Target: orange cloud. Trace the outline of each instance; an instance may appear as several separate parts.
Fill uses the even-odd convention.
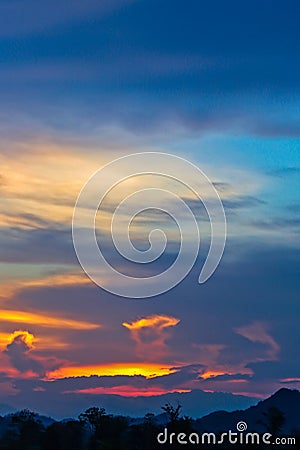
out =
[[[61,349],[68,348],[70,344],[61,341],[61,338],[51,335],[44,335],[43,337],[39,337],[33,336],[30,332],[21,330],[16,330],[12,333],[8,333],[0,332],[0,349],[4,349],[7,345],[13,341],[16,336],[22,335],[26,337],[25,342],[29,347],[33,347],[33,342],[38,344],[39,350],[52,349],[50,350],[57,349]]]
[[[126,323],[125,321],[122,325],[131,330],[136,330],[144,328],[150,328],[161,329],[177,325],[180,321],[180,320],[169,316],[161,315],[153,315],[155,316],[150,316],[143,318],[131,323]]]
[[[15,339],[16,337],[20,337],[22,341],[26,344],[28,348],[32,348],[33,346],[33,341],[35,340],[35,336],[29,332],[27,331],[20,330],[16,330],[8,336],[8,343],[12,343]]]
[[[32,349],[34,347],[33,343],[37,341],[37,340],[33,334],[26,330],[23,330],[19,329],[21,330],[16,330],[11,333],[0,333],[0,348],[3,349],[7,348],[8,345],[13,343],[16,338],[20,341],[24,343],[28,349]]]
[[[73,207],[78,193],[86,179],[94,172],[95,168],[101,166],[105,159],[102,155],[100,160],[99,154],[86,154],[84,158],[66,145],[58,146],[43,143],[23,142],[23,153],[19,153],[17,158],[7,153],[0,155],[0,160],[3,176],[1,190],[3,203],[9,207],[3,209],[10,212],[0,216],[0,225],[5,226],[16,224],[23,228],[32,228],[41,227],[40,222],[30,219],[31,215],[37,219],[41,219],[50,223],[54,222],[54,217],[56,223],[69,223],[72,217]],[[25,218],[22,213],[26,213]]]
[[[66,274],[58,274],[49,276],[41,279],[28,281],[24,283],[22,287],[45,287],[49,286],[54,287],[64,286],[83,285],[90,283],[90,279],[83,273],[68,273]]]
[[[34,377],[38,375],[42,370],[42,366],[40,362],[35,358],[31,356],[31,351],[34,347],[33,342],[35,339],[34,335],[27,331],[17,330],[8,336],[8,342],[4,351],[4,353],[8,358],[12,367],[18,371],[18,375],[22,375],[22,377]]]
[[[54,370],[64,362],[52,357],[50,358],[35,354],[35,344],[37,340],[33,334],[26,330],[17,330],[6,336],[6,344],[2,354],[8,363],[9,361],[9,366],[3,369],[8,377],[29,379],[39,377],[44,377],[47,370]]]
[[[16,323],[23,323],[37,325],[45,327],[54,328],[65,328],[79,330],[87,330],[96,329],[100,327],[100,325],[87,322],[51,316],[21,311],[7,310],[2,309],[0,312],[0,321]]]
[[[162,315],[154,315],[145,317],[131,323],[123,322],[123,326],[131,332],[132,339],[136,342],[137,348],[137,353],[142,356],[146,354],[148,358],[156,358],[165,355],[167,351],[166,340],[170,336],[168,328],[176,326],[181,321],[178,319],[170,316]]]
[[[129,363],[116,363],[97,366],[76,366],[62,367],[54,371],[48,373],[47,376],[50,379],[55,379],[69,377],[89,376],[93,375],[104,376],[127,375],[128,376],[141,375],[147,378],[153,378],[159,376],[168,375],[177,371],[169,365],[163,367],[159,364],[137,363]]]
[[[208,370],[210,371],[205,371],[202,375],[201,373],[201,378],[206,380],[218,376],[222,375],[229,374],[228,372],[220,371]]]

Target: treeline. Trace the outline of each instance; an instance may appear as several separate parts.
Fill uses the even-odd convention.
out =
[[[0,450],[143,450],[191,448],[210,448],[215,447],[232,448],[232,444],[216,444],[212,443],[195,443],[196,432],[195,423],[190,417],[181,416],[181,405],[166,404],[162,408],[166,419],[163,425],[159,423],[153,414],[148,414],[139,422],[126,417],[109,415],[103,408],[91,407],[79,415],[78,419],[62,421],[44,425],[38,415],[28,410],[23,410],[17,413],[6,416],[0,420]],[[276,448],[300,448],[299,441],[294,445],[276,445]],[[252,449],[270,447],[261,443],[251,445]],[[192,443],[178,442],[178,435],[181,441],[193,436]],[[283,422],[278,420],[277,414],[277,431],[279,432]],[[246,446],[237,444],[233,448],[243,448]],[[266,427],[275,425],[270,422]],[[160,442],[156,439],[160,434]],[[168,439],[164,442],[166,435]]]

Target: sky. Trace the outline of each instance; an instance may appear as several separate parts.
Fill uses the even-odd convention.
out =
[[[300,60],[299,2],[259,1],[244,3],[238,1],[126,0],[95,0],[64,2],[53,0],[1,0],[0,5],[0,205],[0,402],[17,408],[27,407],[54,414],[72,413],[105,397],[108,410],[118,394],[123,403],[148,399],[156,395],[204,392],[223,392],[258,399],[266,397],[282,387],[299,388],[300,370],[298,354],[299,332],[300,130]],[[140,299],[118,297],[94,284],[80,266],[73,246],[71,229],[74,206],[80,190],[94,172],[116,158],[135,153],[164,152],[187,159],[198,166],[211,180],[223,203],[227,220],[227,243],[221,263],[211,278],[201,286],[196,282],[209,245],[209,228],[207,218],[191,193],[178,189],[200,222],[203,240],[199,257],[189,275],[173,289],[152,298]],[[97,219],[97,230],[104,240],[105,253],[120,269],[136,275],[156,273],[171,264],[178,249],[178,231],[167,217],[148,211],[134,223],[133,236],[137,248],[143,249],[151,229],[164,226],[169,243],[164,256],[148,269],[119,261],[111,247],[110,222],[113,211],[123,195],[155,182],[174,190],[173,182],[159,179],[141,180],[137,177],[131,185],[118,188],[107,196],[102,214]],[[233,408],[233,397],[228,397],[228,404],[222,407]],[[110,282],[103,273],[103,284]]]

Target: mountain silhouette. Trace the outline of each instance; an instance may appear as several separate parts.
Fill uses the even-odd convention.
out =
[[[225,432],[229,430],[236,430],[237,423],[241,421],[246,422],[248,431],[260,432],[262,433],[266,432],[265,415],[271,408],[275,408],[283,413],[285,421],[282,427],[282,432],[288,434],[300,432],[300,392],[297,390],[291,390],[283,388],[265,400],[261,401],[256,405],[252,406],[245,410],[238,410],[233,412],[221,411],[214,412],[195,421],[196,428],[200,432],[208,431],[213,432]]]

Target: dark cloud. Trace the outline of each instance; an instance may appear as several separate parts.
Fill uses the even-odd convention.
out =
[[[258,198],[257,198],[250,196],[244,195],[246,196],[236,196],[235,198],[227,199],[223,199],[222,202],[225,209],[230,209],[249,208],[254,207],[267,204],[266,203],[266,202]]]
[[[2,251],[0,259],[3,262],[34,263],[55,264],[77,264],[77,261],[72,242],[71,229],[55,228],[51,229],[48,224],[48,228],[36,228],[31,230],[25,229],[21,229],[17,227],[4,228],[1,232],[1,243]],[[43,227],[45,224],[43,220],[27,214],[24,214],[23,219],[36,221],[39,226]],[[22,216],[20,222],[22,223]]]
[[[23,374],[27,372],[32,372],[38,376],[43,376],[45,373],[45,371],[42,364],[37,360],[30,355],[31,347],[26,340],[27,333],[20,332],[20,334],[16,335],[11,343],[7,345],[7,346],[4,352],[8,357],[13,367],[15,367],[19,372]]]

